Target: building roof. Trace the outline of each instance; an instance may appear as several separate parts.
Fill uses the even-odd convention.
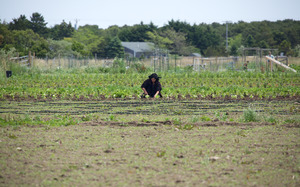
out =
[[[132,50],[136,52],[149,52],[153,51],[154,47],[154,44],[150,42],[121,42],[122,46]]]
[[[192,53],[191,56],[200,57],[201,57],[201,54],[197,53]]]

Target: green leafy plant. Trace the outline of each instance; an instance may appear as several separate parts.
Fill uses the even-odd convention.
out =
[[[254,111],[256,110],[254,110],[249,107],[248,109],[247,107],[247,109],[243,111],[243,121],[248,122],[254,122],[258,121],[258,116],[256,112]]]
[[[202,121],[211,121],[211,119],[209,117],[205,116],[201,116],[200,119]]]
[[[166,155],[166,151],[160,151],[156,153],[156,156],[160,158],[165,156]]]

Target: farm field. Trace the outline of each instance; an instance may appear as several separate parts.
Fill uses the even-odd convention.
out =
[[[73,70],[70,72],[42,73],[30,74],[26,74],[19,76],[14,76],[8,79],[4,79],[0,83],[0,100],[22,100],[31,99],[39,100],[43,99],[50,100],[84,100],[112,98],[139,98],[141,94],[141,83],[148,78],[149,73],[92,73],[85,73],[89,70]],[[215,98],[242,99],[246,98],[253,99],[267,99],[272,98],[274,99],[283,97],[287,98],[300,97],[300,78],[299,73],[294,74],[290,73],[270,73],[248,72],[208,72],[198,73],[185,71],[176,73],[161,72],[159,75],[162,77],[161,82],[163,88],[162,92],[165,98],[172,99],[194,99]]]
[[[0,165],[1,169],[0,184],[4,186],[32,185],[53,186],[81,186],[87,184],[94,186],[188,186],[219,186],[223,184],[237,186],[274,186],[279,185],[298,186],[300,181],[299,176],[299,139],[299,101],[295,100],[281,101],[256,101],[184,100],[180,101],[168,100],[105,100],[101,101],[1,101],[2,123],[0,131]],[[250,115],[253,109],[255,113],[254,118]]]
[[[87,184],[94,186],[221,186],[225,184],[229,186],[299,186],[300,160],[299,134],[300,120],[300,103],[299,74],[280,73],[266,74],[252,72],[192,73],[183,72],[175,73],[160,73],[164,99],[139,99],[141,82],[146,79],[149,73],[131,74],[110,74],[80,73],[76,71],[72,73],[54,73],[26,74],[3,79],[0,84],[0,186],[83,186]]]

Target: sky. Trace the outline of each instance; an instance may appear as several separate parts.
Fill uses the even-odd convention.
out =
[[[5,21],[9,23],[15,18],[18,18],[24,14],[29,21],[32,13],[39,12],[47,23],[47,27],[51,27],[64,21],[73,25],[78,21],[78,26],[83,26],[87,24],[92,25],[96,25],[100,28],[106,29],[110,26],[115,25],[122,26],[127,25],[131,26],[139,23],[149,24],[150,22],[159,27],[166,25],[168,21],[175,20],[185,21],[191,25],[205,23],[209,24],[216,22],[221,24],[227,21],[235,22],[242,21],[248,22],[265,20],[274,21],[287,19],[300,20],[300,0],[208,0],[116,0],[24,0],[0,0],[0,16],[1,22]]]

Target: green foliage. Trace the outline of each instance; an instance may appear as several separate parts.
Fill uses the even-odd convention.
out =
[[[218,119],[222,121],[226,121],[228,118],[228,116],[226,112],[222,113],[218,112],[215,112],[215,117]]]
[[[85,47],[82,43],[74,41],[75,42],[73,42],[71,47],[72,51],[76,52],[82,56],[82,57],[89,56],[89,51],[85,50]]]
[[[300,72],[300,65],[290,64],[292,65],[288,66],[294,69],[298,72]]]
[[[50,31],[51,31],[51,35],[54,40],[61,40],[67,37],[71,37],[75,30],[72,26],[71,22],[68,23],[68,24],[63,20],[58,26],[58,24],[53,27]]]
[[[9,115],[2,118],[0,116],[0,125],[5,126],[9,125],[10,126],[30,125],[43,125],[60,126],[64,126],[75,125],[79,123],[79,120],[68,115],[57,115],[56,117],[49,120],[44,120],[38,117],[35,118],[29,117],[29,115],[15,117],[10,115]]]
[[[158,48],[163,49],[167,49],[169,45],[173,44],[173,41],[172,41],[167,37],[160,36],[156,31],[153,32],[149,31],[146,33],[150,39],[150,41],[154,43]]]
[[[141,42],[152,41],[160,48],[182,55],[188,55],[194,52],[199,52],[207,56],[241,55],[239,49],[243,46],[250,47],[273,48],[278,48],[287,55],[297,56],[298,52],[296,46],[299,45],[299,39],[300,21],[292,20],[287,20],[272,22],[268,21],[254,22],[248,23],[241,21],[237,23],[229,23],[228,26],[230,34],[230,49],[229,53],[225,53],[225,40],[226,24],[213,23],[208,25],[204,23],[191,25],[184,21],[176,20],[172,20],[162,27],[159,28],[152,23],[148,24],[141,23],[130,26],[125,26],[121,27],[115,26],[111,26],[106,29],[102,29],[95,25],[87,25],[80,27],[76,32],[69,21],[67,24],[64,20],[60,23],[51,28],[47,28],[45,19],[40,13],[34,12],[29,21],[24,14],[18,18],[14,19],[8,24],[4,23],[0,23],[0,47],[7,50],[12,47],[16,48],[19,53],[25,53],[26,49],[19,46],[19,42],[15,41],[12,31],[24,31],[31,29],[36,34],[44,38],[50,38],[56,40],[63,40],[68,37],[71,43],[75,41],[84,45],[84,52],[75,47],[77,53],[83,56],[93,55],[97,54],[98,57],[107,58],[122,57],[123,55],[119,45],[114,41],[116,37],[123,41]],[[40,57],[45,57],[47,50],[47,44],[39,44],[31,49]]]
[[[113,67],[112,72],[115,73],[125,73],[126,71],[126,65],[124,59],[120,58],[115,58],[113,62]]]
[[[79,43],[84,46],[81,50],[85,50],[83,55],[86,56],[92,54],[94,55],[97,54],[97,56],[101,57],[105,57],[107,56],[103,56],[104,50],[104,46],[108,44],[106,42],[104,39],[103,32],[95,25],[84,25],[86,26],[79,27],[79,29],[73,33],[72,39],[73,43]],[[79,49],[79,51],[77,50],[79,53],[80,51]]]
[[[35,52],[37,57],[45,56],[45,55],[47,52],[49,50],[47,41],[39,36],[39,35],[33,32],[33,31],[29,29],[27,30],[19,30],[21,31],[15,30],[12,32],[13,42],[16,49],[19,53],[20,56],[24,56],[29,54],[27,53],[30,51]]]
[[[46,37],[48,33],[48,30],[46,26],[48,24],[45,21],[43,16],[39,13],[36,12],[32,14],[30,21],[31,22],[30,27],[33,31],[34,32],[40,35],[41,36]]]
[[[265,119],[266,122],[275,123],[278,121],[272,116],[268,116],[269,117],[265,117],[264,121]]]
[[[202,121],[211,121],[211,119],[209,117],[205,116],[201,116],[200,119]]]
[[[284,53],[285,55],[290,56],[292,54],[291,47],[291,43],[289,41],[285,40],[281,42],[279,46],[279,51]]]
[[[165,156],[166,155],[166,151],[159,151],[161,152],[157,152],[156,156],[160,158]]]
[[[184,130],[191,130],[195,127],[194,126],[193,124],[183,124],[185,125],[181,125],[180,124],[179,129]]]
[[[256,110],[254,110],[249,107],[248,109],[244,110],[243,115],[243,121],[246,122],[254,122],[258,121],[258,117],[256,112],[254,111]]]
[[[106,48],[106,56],[109,58],[113,58],[117,57],[120,58],[124,57],[124,49],[119,38],[117,37],[113,37],[115,38],[112,38],[108,44],[108,46]]]
[[[239,34],[234,37],[229,39],[229,47],[230,55],[237,56],[238,54],[238,49],[242,44],[242,34]]]
[[[69,57],[76,56],[80,56],[80,55],[72,50],[72,43],[71,43],[67,41],[62,40],[58,41],[56,40],[48,39],[49,47],[50,49],[48,53],[47,54],[48,58],[63,57]]]
[[[28,19],[27,19],[25,15],[20,15],[20,17],[19,18],[15,18],[12,20],[13,21],[9,23],[9,30],[26,30],[30,28],[30,23]]]
[[[69,98],[87,96],[94,98],[101,96],[108,98],[130,98],[134,96],[140,97],[141,91],[140,85],[152,73],[148,70],[143,73],[139,73],[133,68],[126,69],[124,60],[116,58],[113,67],[109,68],[99,67],[74,68],[66,70],[62,69],[54,70],[45,72],[39,69],[22,67],[14,63],[10,63],[13,70],[13,76],[8,80],[5,76],[5,72],[1,71],[3,81],[0,81],[0,97],[7,96],[11,98],[15,95],[22,97],[38,97],[54,99],[53,94],[60,97]],[[292,97],[300,95],[300,88],[296,85],[299,80],[299,75],[292,73],[280,73],[264,74],[253,72],[225,72],[215,73],[211,72],[191,73],[184,71],[179,72],[168,72],[160,73],[163,90],[162,95],[166,98],[176,98],[180,95],[181,98],[221,98],[242,99],[246,97],[250,99],[255,97],[260,98],[279,97]],[[179,109],[173,109],[174,114],[180,115],[183,111]],[[226,119],[226,114],[220,114],[220,120]]]

